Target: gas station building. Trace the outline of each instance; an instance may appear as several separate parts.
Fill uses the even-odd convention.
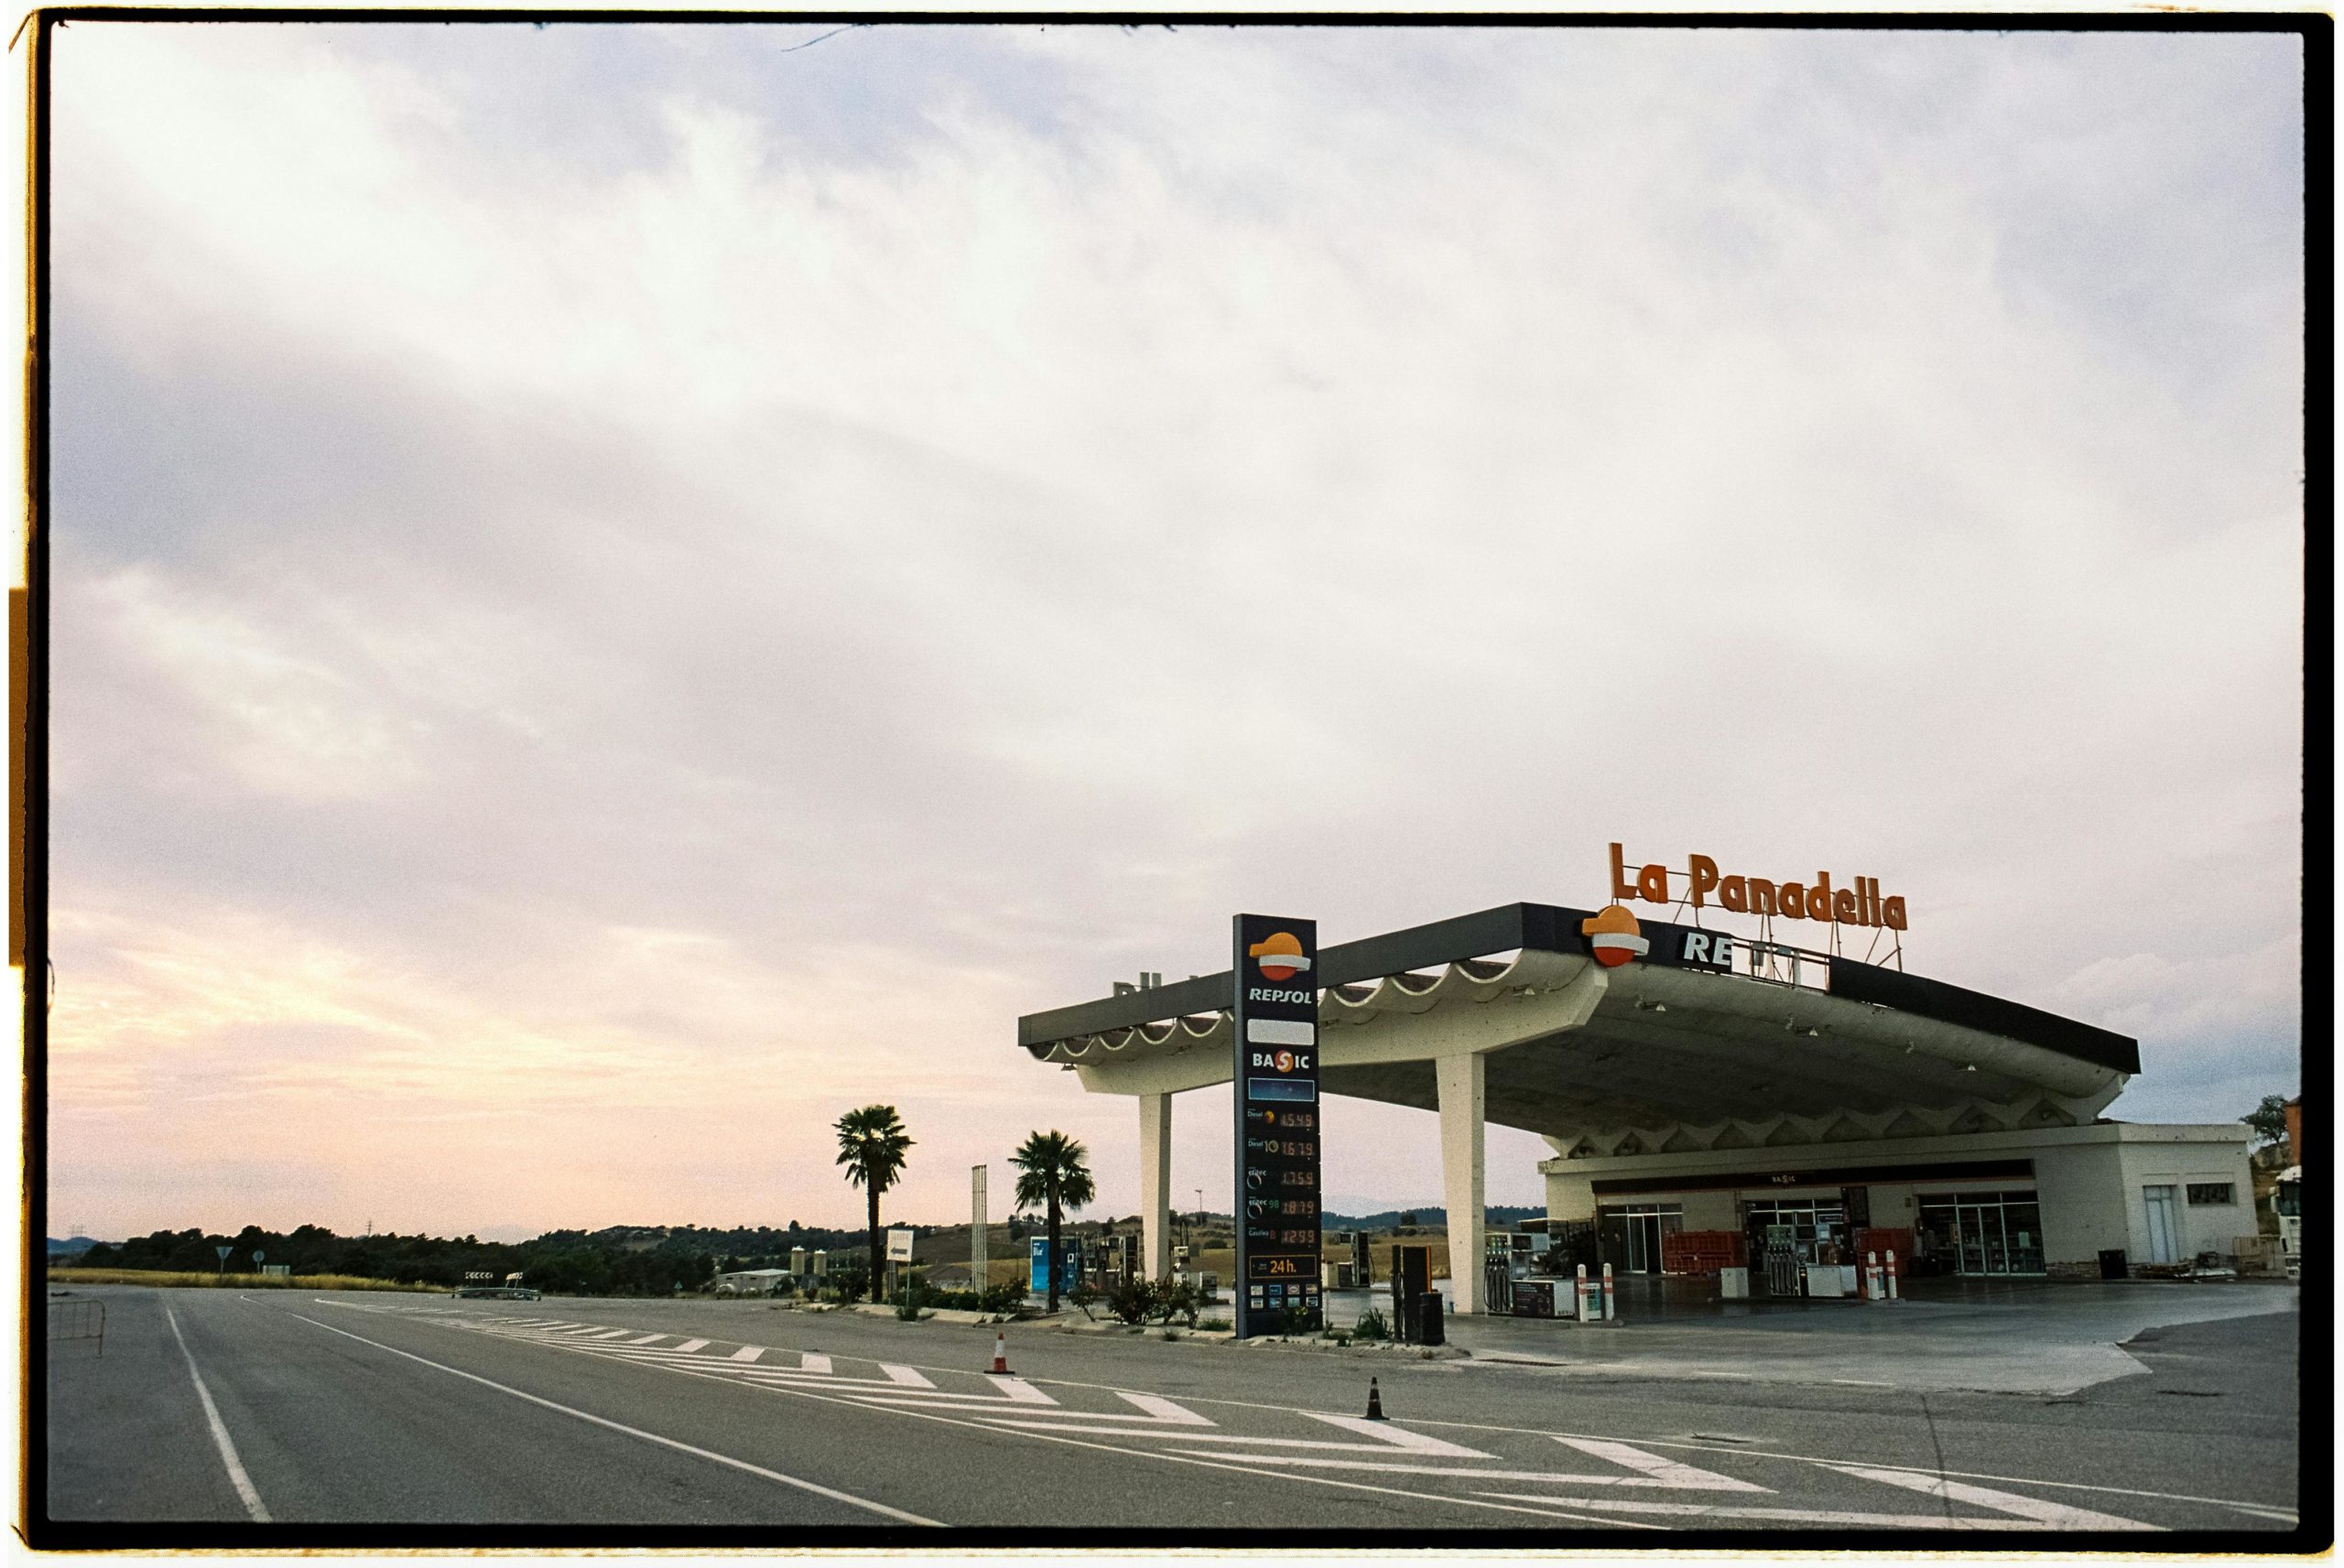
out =
[[[1318,950],[1318,1078],[1325,1092],[1436,1111],[1451,1261],[1451,1311],[1481,1311],[1485,1125],[1492,1122],[1540,1134],[1554,1152],[1542,1163],[1551,1232],[1594,1226],[1603,1259],[1628,1273],[1702,1272],[1741,1237],[1752,1266],[1767,1242],[1813,1262],[1819,1249],[1900,1243],[1915,1271],[1994,1277],[2100,1277],[2229,1252],[2256,1227],[2243,1123],[2143,1126],[2100,1117],[2141,1066],[2135,1040],[2024,1005],[1847,957],[1629,914],[1519,903]],[[1020,1047],[1078,1076],[1088,1092],[1132,1096],[1137,1111],[1145,1265],[1153,1277],[1169,1272],[1170,1127],[1176,1095],[1232,1079],[1233,976],[1226,971],[1031,1014],[1018,1021]]]

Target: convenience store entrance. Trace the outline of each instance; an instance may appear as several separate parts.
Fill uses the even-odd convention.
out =
[[[2033,1191],[1983,1191],[1920,1195],[1917,1231],[1924,1255],[1938,1262],[1940,1271],[1980,1277],[2040,1276],[2046,1273],[2037,1195]]]
[[[1601,1256],[1625,1274],[1660,1275],[1664,1270],[1663,1237],[1682,1230],[1682,1206],[1676,1203],[1632,1203],[1604,1206],[1601,1211]]]

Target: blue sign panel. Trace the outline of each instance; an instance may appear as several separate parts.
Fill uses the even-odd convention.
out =
[[[1235,1100],[1236,1335],[1241,1339],[1294,1324],[1309,1329],[1321,1325],[1318,1024],[1318,985],[1315,921],[1241,914],[1233,921],[1234,1076],[1244,1087]]]

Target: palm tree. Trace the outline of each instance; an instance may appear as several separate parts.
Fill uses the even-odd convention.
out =
[[[879,1195],[893,1184],[906,1164],[906,1152],[913,1144],[894,1107],[875,1104],[847,1112],[835,1123],[841,1151],[836,1163],[846,1167],[849,1184],[864,1187],[867,1193],[871,1291],[874,1301],[878,1298],[883,1269],[883,1244],[879,1225]]]
[[[1061,1206],[1079,1209],[1095,1199],[1095,1189],[1084,1145],[1054,1130],[1047,1133],[1034,1131],[1010,1159],[1019,1173],[1015,1190],[1015,1204],[1025,1210],[1041,1206],[1047,1213],[1047,1309],[1054,1314],[1058,1304]]]

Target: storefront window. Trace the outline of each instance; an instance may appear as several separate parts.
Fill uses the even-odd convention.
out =
[[[1936,1260],[1940,1267],[1963,1275],[1991,1276],[2042,1274],[2046,1270],[2039,1209],[2035,1193],[2013,1191],[1921,1195],[1917,1232],[1923,1256]]]
[[[1682,1230],[1682,1205],[1672,1203],[1633,1203],[1603,1206],[1601,1216],[1605,1236],[1607,1260],[1617,1260],[1626,1273],[1659,1274],[1664,1269],[1663,1236]]]

